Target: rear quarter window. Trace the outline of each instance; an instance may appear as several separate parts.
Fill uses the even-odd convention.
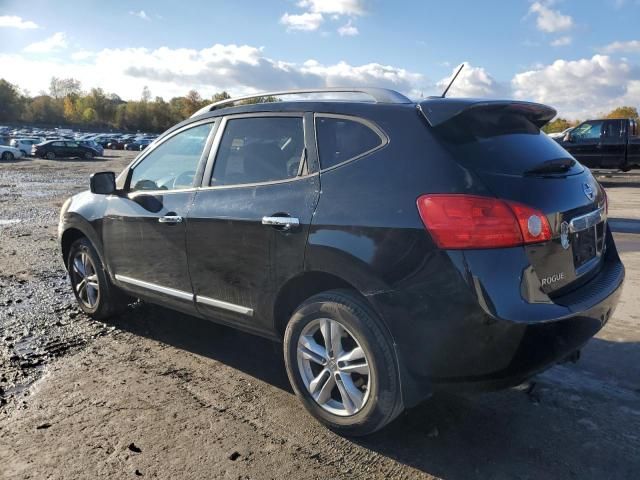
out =
[[[322,116],[318,115],[316,119],[316,130],[321,169],[326,169],[356,158],[368,153],[386,144],[386,139],[381,132],[377,131],[365,121],[349,118]]]

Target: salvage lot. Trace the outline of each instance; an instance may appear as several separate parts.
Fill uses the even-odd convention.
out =
[[[611,204],[610,211],[628,274],[620,306],[604,330],[586,347],[579,363],[560,365],[537,377],[534,385],[474,397],[438,396],[407,412],[384,431],[365,439],[343,439],[320,427],[305,412],[289,388],[278,344],[142,303],[106,324],[91,321],[76,310],[59,256],[56,234],[59,207],[68,195],[87,188],[89,172],[120,169],[136,155],[130,152],[110,152],[105,160],[81,161],[28,160],[0,164],[0,400],[0,478],[125,478],[139,476],[163,478],[341,478],[438,477],[450,479],[485,478],[638,478],[640,474],[640,298],[640,178],[638,174],[603,176]]]

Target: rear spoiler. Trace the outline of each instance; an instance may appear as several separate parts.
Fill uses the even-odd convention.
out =
[[[546,124],[556,116],[557,112],[551,107],[541,104],[521,101],[503,100],[493,100],[458,98],[450,98],[432,97],[418,103],[418,109],[426,119],[430,126],[435,127],[444,123],[452,119],[465,112],[480,110],[499,110],[503,109],[507,112],[520,114],[540,128]]]

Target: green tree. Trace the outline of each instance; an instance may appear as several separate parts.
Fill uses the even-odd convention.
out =
[[[573,126],[573,123],[563,118],[557,118],[543,127],[543,131],[547,133],[552,133],[561,132],[570,127]]]
[[[22,113],[24,105],[22,97],[17,87],[3,79],[0,79],[0,121],[16,121]]]
[[[87,123],[91,124],[95,122],[97,115],[96,111],[93,108],[89,107],[84,110],[82,116],[82,120],[86,123]]]
[[[620,118],[624,119],[629,118],[634,118],[638,119],[639,117],[638,111],[636,107],[626,106],[622,106],[616,108],[606,115],[606,118]]]

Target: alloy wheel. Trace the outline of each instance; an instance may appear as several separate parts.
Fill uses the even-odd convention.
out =
[[[363,408],[368,399],[371,381],[371,372],[367,354],[355,337],[345,326],[332,319],[320,318],[312,321],[302,330],[297,347],[297,363],[301,377],[308,391],[319,406],[328,412],[340,416],[354,415]]]
[[[81,250],[73,258],[71,271],[72,283],[79,299],[86,308],[94,309],[99,302],[100,294],[99,282],[95,266],[89,255],[86,252]]]

